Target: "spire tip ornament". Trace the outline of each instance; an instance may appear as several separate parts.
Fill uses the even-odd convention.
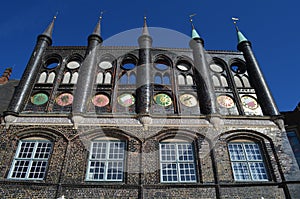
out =
[[[189,15],[191,26],[192,24],[192,29],[195,29],[193,22],[193,17],[197,14],[195,13],[190,15]]]
[[[241,43],[243,41],[249,41],[247,39],[242,33],[239,29],[237,25],[237,21],[239,21],[239,18],[235,17],[233,17],[231,18],[234,24],[236,31],[237,31],[238,43]]]
[[[239,21],[239,18],[235,17],[233,17],[231,18],[238,33],[239,30],[237,25],[237,21]]]
[[[197,14],[195,13],[190,15],[189,14],[190,21],[192,28],[192,39],[200,39],[200,37],[195,28],[193,22],[193,17]]]

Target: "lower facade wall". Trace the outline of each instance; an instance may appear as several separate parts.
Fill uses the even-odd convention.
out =
[[[89,185],[85,186],[67,185],[58,186],[56,185],[42,186],[30,184],[16,184],[12,183],[10,184],[0,184],[0,198],[7,199],[56,199],[63,196],[66,199],[169,199],[213,199],[217,198],[224,199],[282,199],[286,198],[282,187],[275,186],[247,186],[239,187],[235,186],[221,187],[218,195],[216,187],[209,186],[207,187],[190,187],[189,185],[172,187],[168,186],[146,186],[142,187],[136,186],[126,186],[122,185],[115,187],[113,185],[101,186]],[[292,198],[298,198],[299,194],[291,195]],[[299,185],[295,184],[293,188],[299,188]]]
[[[157,189],[145,188],[143,191],[143,198],[146,199],[164,199],[168,198],[173,199],[215,199],[216,197],[216,193],[215,188],[191,188],[181,187],[179,188],[163,188]]]
[[[221,188],[220,190],[220,194],[222,199],[282,199],[286,198],[283,189],[278,187],[279,186],[252,186],[250,187],[231,187]]]
[[[1,184],[0,187],[0,198],[3,199],[31,199],[56,198],[57,188],[57,186],[43,186],[29,185],[31,184],[25,185],[11,184],[7,185],[5,184]]]
[[[139,191],[137,187],[136,189],[130,188],[125,188],[115,189],[111,188],[95,187],[80,187],[76,188],[72,187],[62,187],[62,189],[59,195],[61,198],[62,194],[66,199],[76,198],[81,199],[129,199],[135,199],[139,198]]]

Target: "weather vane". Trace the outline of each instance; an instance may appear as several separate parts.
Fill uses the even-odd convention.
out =
[[[106,11],[101,11],[100,14],[99,20],[101,21],[103,17],[103,13]]]
[[[237,31],[239,31],[237,24],[237,21],[239,21],[239,18],[235,17],[233,17],[231,18],[234,24]]]
[[[191,24],[193,29],[194,29],[193,18],[196,14],[196,13],[189,15],[190,21]]]
[[[56,11],[56,13],[53,18],[55,20],[56,19],[58,15],[58,11]]]

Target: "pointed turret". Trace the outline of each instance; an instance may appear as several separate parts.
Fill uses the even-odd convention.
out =
[[[147,19],[145,15],[144,19],[144,23],[142,31],[142,35],[146,35],[150,36],[147,24]]]
[[[136,112],[138,113],[140,118],[150,114],[151,98],[152,100],[151,93],[151,70],[152,66],[151,59],[152,37],[150,36],[146,20],[146,17],[144,17],[144,24],[142,30],[142,35],[138,38],[139,48],[139,58],[137,72],[137,88],[136,92],[137,98],[136,104],[137,104]]]
[[[238,40],[238,42],[237,49],[242,52],[246,62],[248,75],[249,75],[249,79],[251,84],[254,88],[256,92],[257,97],[262,109],[263,113],[266,115],[270,115],[274,116],[276,115],[280,115],[280,114],[271,93],[266,82],[259,65],[253,52],[251,43],[242,33],[239,29],[236,23],[239,19],[237,18],[231,18],[234,22],[235,28],[237,32]]]
[[[101,47],[102,43],[101,31],[102,11],[100,16],[95,28],[91,35],[89,35],[88,40],[88,44],[86,52],[85,58],[79,71],[79,76],[76,90],[74,95],[73,110],[73,120],[75,128],[77,127],[78,123],[78,118],[81,118],[86,112],[89,105],[89,99],[91,98],[93,86],[94,85],[95,77],[97,66],[96,61],[97,63],[97,55],[99,47]]]
[[[43,35],[49,37],[51,39],[52,39],[52,35],[55,21],[57,17],[58,16],[54,16],[52,21],[41,35]]]
[[[193,16],[196,14],[190,16],[190,20],[192,28],[192,34],[191,35],[192,39],[200,39],[201,38],[195,28],[193,23],[192,16]]]
[[[44,53],[47,48],[52,44],[52,34],[56,17],[57,16],[54,16],[52,21],[50,24],[43,33],[38,36],[36,44],[29,61],[28,62],[25,70],[19,83],[19,86],[16,88],[15,93],[11,101],[7,111],[6,114],[16,115],[19,114],[23,110],[26,100],[28,100],[28,96],[29,96],[34,84],[37,77],[39,71],[42,66],[42,62]]]
[[[240,19],[236,18],[232,18],[233,22],[234,23],[237,34],[238,43],[240,43],[244,41],[248,41],[248,40],[239,29],[237,25],[237,21]]]
[[[201,112],[204,114],[216,114],[218,113],[216,103],[216,99],[214,91],[214,87],[212,81],[210,77],[210,73],[208,64],[206,58],[204,47],[204,41],[199,35],[194,26],[192,18],[195,14],[194,14],[190,16],[190,20],[192,27],[192,33],[191,37],[190,46],[193,51],[194,64],[196,69],[196,74],[197,78],[195,80],[196,83],[198,88],[198,93],[200,105]]]
[[[138,41],[140,48],[151,48],[152,46],[152,37],[150,36],[147,24],[147,19],[148,18],[144,17],[144,22],[142,30],[142,34],[141,35],[138,39]]]
[[[88,46],[94,46],[99,44],[103,42],[103,40],[101,36],[101,30],[102,16],[103,12],[101,12],[101,14],[97,23],[92,34],[90,36],[89,34],[88,41],[89,42]],[[95,44],[94,42],[95,40]]]
[[[95,28],[92,34],[92,35],[96,35],[100,37],[101,37],[101,28],[102,16],[102,12],[99,18],[98,23],[97,23]]]

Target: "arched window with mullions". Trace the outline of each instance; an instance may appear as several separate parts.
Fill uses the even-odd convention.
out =
[[[124,85],[124,84],[131,85],[135,85],[137,80],[136,79],[136,72],[137,60],[134,56],[130,55],[128,55],[123,59],[120,68],[121,66],[121,72],[119,78],[119,84]]]
[[[185,183],[196,182],[197,180],[196,174],[195,155],[193,143],[187,141],[187,140],[167,139],[169,140],[164,140],[159,144],[160,156],[160,175],[162,183]]]
[[[242,140],[233,140],[228,143],[228,149],[230,157],[231,165],[233,172],[235,182],[236,181],[268,181],[268,176],[264,161],[264,159],[260,145],[256,142],[249,140],[240,139]]]
[[[40,138],[27,138],[19,141],[16,153],[12,163],[12,166],[8,175],[8,179],[37,180],[43,180],[45,177],[48,165],[48,163],[52,150],[52,142],[46,139]]]
[[[123,181],[124,179],[125,143],[124,141],[114,138],[110,138],[104,137],[106,138],[100,138],[92,141],[91,144],[86,177],[86,181]]]

